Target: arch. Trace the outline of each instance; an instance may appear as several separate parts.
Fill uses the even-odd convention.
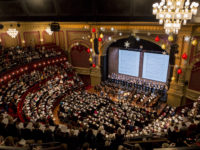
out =
[[[69,62],[73,62],[71,60],[71,50],[72,48],[75,44],[76,43],[78,42],[79,44],[84,46],[88,48],[90,48],[90,44],[87,42],[83,40],[79,39],[74,39],[76,40],[72,40],[69,45],[68,55],[69,54],[68,56]]]
[[[81,44],[77,45],[73,45],[75,46],[71,47],[70,55],[71,59],[71,64],[75,67],[90,68],[90,64],[89,60],[90,54],[85,50],[89,49],[85,46]]]
[[[91,43],[88,42],[84,40],[80,39],[75,39],[71,41],[70,40],[69,47],[69,51],[70,53],[71,49],[74,45],[74,44],[78,42],[80,44],[88,48],[90,48],[91,47]]]
[[[114,42],[118,40],[124,39],[129,37],[129,35],[123,35],[125,36],[116,37],[111,40],[112,41],[107,41],[104,43],[103,44],[101,48],[102,52],[102,56],[105,56],[107,53],[107,51],[110,45]],[[162,43],[161,41],[157,42],[154,41],[154,38],[150,38],[150,36],[139,35],[140,39],[142,39],[153,43],[161,47]],[[169,48],[165,50],[168,54],[170,50],[169,49]]]

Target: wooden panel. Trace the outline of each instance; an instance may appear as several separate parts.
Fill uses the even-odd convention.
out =
[[[6,33],[1,33],[2,46],[7,47],[15,47],[19,45],[20,45],[20,35],[18,34],[19,35],[15,38],[13,38]]]
[[[65,45],[64,32],[63,31],[59,31],[58,33],[59,41],[59,45],[61,49],[62,47],[63,51],[65,49]]]
[[[24,32],[24,39],[26,43],[24,44],[27,46],[33,46],[34,48],[35,45],[39,45],[40,43],[40,35],[39,31],[33,31],[31,32]]]
[[[51,35],[50,35],[45,31],[42,32],[42,33],[45,45],[47,43],[56,43],[55,33],[54,33]]]

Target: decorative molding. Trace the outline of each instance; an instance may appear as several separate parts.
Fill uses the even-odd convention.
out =
[[[96,77],[102,78],[101,77],[101,72],[100,68],[91,68],[91,76]]]
[[[90,75],[91,71],[91,68],[86,68],[78,67],[74,67],[74,68],[78,74],[86,75]]]
[[[186,89],[186,97],[189,99],[196,101],[200,95],[200,92],[198,91],[192,90],[190,89]]]

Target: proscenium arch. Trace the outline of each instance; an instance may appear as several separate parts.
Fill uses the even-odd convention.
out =
[[[102,52],[102,56],[106,56],[107,54],[108,49],[111,44],[116,41],[122,39],[128,38],[129,36],[130,35],[126,35],[118,37],[117,37],[113,39],[110,41],[105,42],[102,46],[101,48]],[[152,36],[142,36],[144,35],[140,36],[139,34],[139,38],[153,43],[161,47],[162,43],[163,44],[161,40],[159,42],[155,42],[154,37],[150,38]],[[168,53],[169,53],[169,49],[164,50]]]

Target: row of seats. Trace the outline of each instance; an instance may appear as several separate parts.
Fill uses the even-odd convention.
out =
[[[32,62],[34,60],[38,60],[44,58],[48,58],[58,56],[64,54],[64,52],[60,49],[57,48],[57,46],[54,46],[50,45],[50,48],[47,49],[45,46],[35,47],[37,48],[29,47],[20,47],[2,48],[0,51],[0,72],[3,72],[9,69],[16,67],[16,66],[21,65]]]

